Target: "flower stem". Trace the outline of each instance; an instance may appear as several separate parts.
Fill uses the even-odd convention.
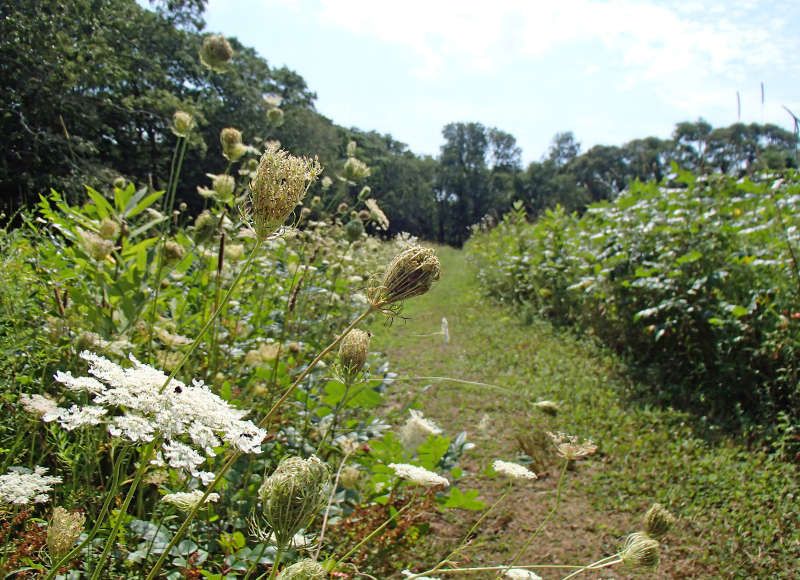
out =
[[[116,520],[107,540],[102,553],[92,575],[91,580],[97,580],[100,576],[105,565],[108,555],[116,540],[117,535],[121,526],[135,492],[146,471],[159,439],[155,438],[144,450],[140,459],[140,463],[134,479],[131,484],[122,505],[119,510]]]
[[[565,460],[557,486],[556,499],[554,506],[533,534],[529,538],[522,548],[517,553],[512,561],[505,569],[503,574],[516,565],[522,555],[556,512],[559,507],[566,473],[569,464],[569,460]],[[497,578],[501,578],[502,574],[498,574]]]
[[[181,526],[177,531],[151,570],[146,580],[154,580],[171,549],[180,541],[198,510],[204,503],[209,495],[221,481],[226,473],[244,452],[236,450],[217,473],[215,478],[207,488],[203,496],[198,502],[188,513]],[[285,392],[258,424],[258,428],[264,428],[270,421],[277,410],[294,390],[306,377],[321,359],[335,347],[353,328],[374,311],[374,307],[370,307],[353,321],[331,344],[318,354]],[[227,301],[227,294],[223,302]],[[206,327],[210,326],[207,322]]]

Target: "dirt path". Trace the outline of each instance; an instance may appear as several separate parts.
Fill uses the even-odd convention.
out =
[[[532,483],[515,484],[507,497],[479,527],[457,564],[471,567],[507,564],[554,506],[560,463],[543,431],[562,431],[584,437],[594,437],[600,447],[598,453],[566,473],[566,483],[559,510],[520,559],[520,563],[582,565],[614,553],[625,535],[640,528],[640,517],[651,501],[646,496],[632,502],[628,496],[614,509],[596,498],[610,492],[614,484],[597,482],[609,462],[624,460],[612,453],[613,443],[599,440],[596,433],[609,431],[604,407],[617,404],[606,386],[620,380],[612,362],[589,344],[558,333],[544,323],[521,324],[509,308],[486,301],[480,295],[462,252],[443,247],[439,252],[444,276],[429,294],[409,301],[403,313],[407,320],[398,320],[390,327],[374,324],[372,347],[387,354],[396,372],[419,377],[450,377],[495,385],[505,390],[427,378],[400,383],[395,395],[404,401],[419,394],[424,414],[441,425],[452,438],[463,430],[477,446],[460,461],[466,475],[458,484],[462,490],[479,489],[481,499],[491,506],[509,482],[493,475],[490,466],[495,459],[514,461],[523,459],[523,440],[540,478]],[[431,541],[427,542],[413,569],[418,571],[435,562],[460,541],[481,513],[450,509],[434,518]],[[661,567],[647,578],[714,577],[714,571],[697,566],[680,537],[664,544]],[[562,410],[553,418],[533,406],[534,401],[556,400]],[[625,571],[615,567],[580,578],[629,578]],[[564,570],[542,569],[536,571],[546,580],[565,577]],[[447,343],[441,334],[442,318],[447,318],[451,342]],[[446,577],[495,578],[494,574],[483,572]]]

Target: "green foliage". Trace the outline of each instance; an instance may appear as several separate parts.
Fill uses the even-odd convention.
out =
[[[795,314],[800,280],[795,259],[797,241],[795,219],[800,180],[797,174],[757,181],[718,177],[697,179],[682,172],[670,186],[639,182],[611,202],[592,205],[581,219],[558,209],[546,212],[532,227],[525,224],[520,213],[509,215],[495,230],[476,236],[470,247],[487,292],[523,305],[562,324],[577,324],[618,350],[629,354],[644,374],[661,385],[652,395],[659,401],[687,409],[729,428],[752,429],[784,445],[796,436],[800,398],[796,360],[800,336]],[[779,431],[777,419],[782,412],[794,426]]]

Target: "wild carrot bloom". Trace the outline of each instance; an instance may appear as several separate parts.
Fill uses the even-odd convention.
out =
[[[409,409],[411,417],[407,421],[400,430],[399,439],[403,446],[408,450],[415,450],[432,435],[436,436],[442,433],[442,430],[433,422],[423,417],[423,413],[413,409]]]
[[[57,403],[53,400],[47,397],[37,394],[28,395],[24,393],[20,395],[19,401],[25,411],[31,414],[38,416],[46,422],[55,419],[61,410]]]
[[[187,512],[193,509],[200,501],[205,493],[201,490],[194,490],[190,492],[178,492],[164,495],[160,501],[174,505],[183,511]],[[204,503],[217,502],[219,499],[219,493],[210,493]]]
[[[226,443],[245,453],[259,453],[266,433],[251,422],[243,419],[247,412],[234,408],[212,392],[200,381],[194,381],[190,386],[173,378],[163,389],[168,377],[163,372],[141,363],[131,356],[132,368],[125,369],[102,357],[84,350],[80,356],[89,362],[89,376],[75,378],[68,372],[56,372],[55,379],[74,391],[87,393],[91,398],[90,404],[83,407],[74,405],[69,409],[61,409],[55,418],[64,428],[71,429],[87,424],[91,425],[106,421],[109,434],[136,442],[148,442],[160,435],[163,439],[158,459],[207,483],[213,479],[214,473],[198,471],[207,456],[214,456],[214,448]]]
[[[565,459],[572,461],[592,454],[597,450],[597,446],[590,440],[580,442],[576,436],[569,435],[563,432],[553,433],[547,432],[556,447],[558,455]]]
[[[194,120],[190,114],[184,111],[179,110],[174,113],[171,128],[174,134],[179,137],[187,137],[188,135],[194,127]]]
[[[388,466],[393,469],[398,477],[408,480],[419,485],[428,487],[441,486],[448,486],[449,483],[447,479],[433,472],[421,467],[409,464],[401,464],[393,463]]]
[[[529,570],[521,568],[510,568],[505,572],[505,576],[513,580],[543,580],[540,576]]]
[[[0,476],[0,504],[25,505],[29,503],[46,503],[49,499],[47,492],[52,491],[52,485],[62,481],[61,476],[47,476],[47,467],[36,466],[34,471],[23,467],[11,467],[8,473]]]
[[[376,200],[372,198],[366,199],[365,204],[370,212],[371,217],[374,218],[377,223],[379,228],[383,230],[388,230],[390,223],[388,218],[379,206]]]
[[[499,460],[495,460],[493,463],[493,469],[500,474],[516,479],[537,479],[537,475],[522,465],[516,463]]]

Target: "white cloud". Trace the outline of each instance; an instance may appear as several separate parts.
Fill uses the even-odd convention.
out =
[[[320,0],[319,18],[322,23],[371,39],[377,39],[407,52],[414,62],[415,73],[424,78],[434,78],[450,71],[493,72],[512,60],[532,62],[554,57],[557,49],[602,46],[605,50],[598,56],[606,62],[590,62],[593,67],[623,66],[628,85],[683,83],[690,92],[710,79],[737,81],[744,79],[753,67],[796,66],[784,61],[784,55],[796,55],[800,44],[793,35],[779,29],[773,11],[769,16],[753,2],[698,4],[677,3],[673,6],[651,1],[611,0],[601,2],[590,0],[565,0],[554,2],[515,0],[406,0],[402,2],[381,2],[373,0]]]

